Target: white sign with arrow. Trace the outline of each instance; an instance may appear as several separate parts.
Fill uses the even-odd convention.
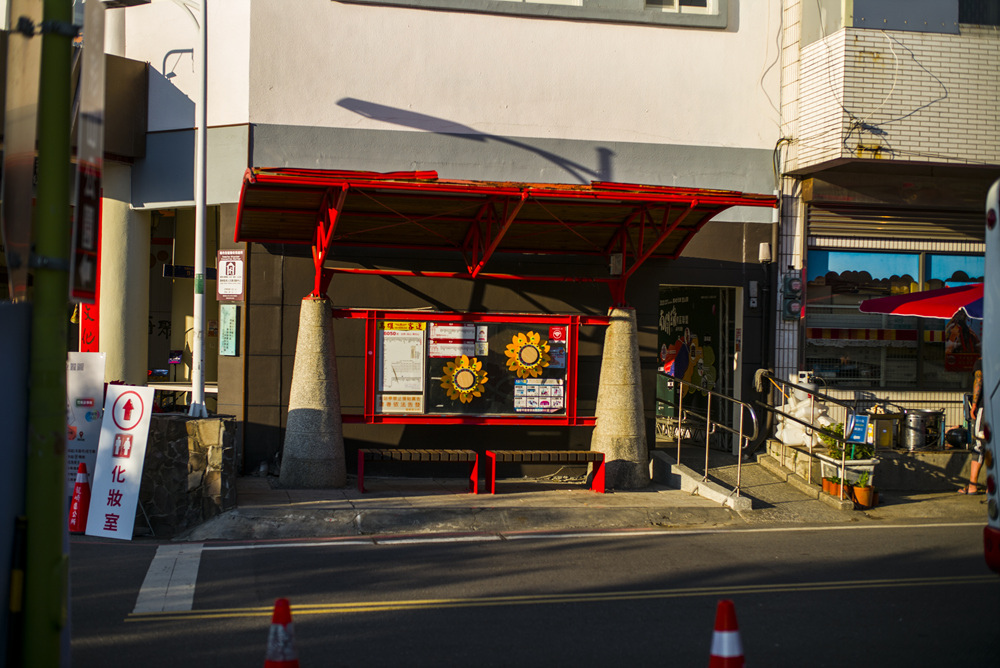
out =
[[[107,390],[101,434],[93,478],[93,485],[85,535],[99,536],[129,540],[132,538],[154,396],[154,387],[110,385]]]

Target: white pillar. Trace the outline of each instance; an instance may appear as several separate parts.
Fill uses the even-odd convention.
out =
[[[637,489],[649,485],[649,472],[637,337],[635,309],[619,307],[611,309],[609,326],[606,333],[595,414],[596,424],[592,438],[591,450],[605,453],[606,486],[617,489]]]
[[[105,161],[102,181],[103,189],[100,273],[100,351],[106,353],[106,368],[105,377],[107,381],[120,380],[130,384],[143,385],[147,382],[150,243],[150,215],[131,209],[131,169],[127,166]]]

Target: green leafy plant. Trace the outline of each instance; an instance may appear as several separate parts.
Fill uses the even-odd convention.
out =
[[[834,450],[838,449],[838,457],[839,455],[839,441],[834,437],[822,432],[817,432],[817,433],[822,444],[830,450],[831,456]],[[844,423],[838,423],[826,429],[826,431],[831,432],[842,438],[844,431]]]
[[[846,444],[846,460],[863,460],[873,458],[875,450],[874,444],[864,443],[853,443],[843,444],[843,442],[825,434],[820,433],[820,440],[828,449],[828,456],[834,459],[842,459],[844,451],[842,446]],[[844,433],[844,427],[843,423],[839,423],[828,428],[828,431],[835,433],[842,438]]]
[[[863,471],[860,476],[858,480],[854,485],[856,487],[868,487],[870,486],[869,482],[870,478],[870,471]]]

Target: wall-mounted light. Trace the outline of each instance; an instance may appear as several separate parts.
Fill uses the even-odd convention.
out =
[[[771,246],[769,242],[761,242],[759,245],[758,258],[758,262],[762,264],[767,264],[772,261]]]

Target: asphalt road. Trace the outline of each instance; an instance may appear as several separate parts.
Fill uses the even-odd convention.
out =
[[[291,602],[301,666],[707,666],[717,602],[725,597],[734,600],[744,652],[750,666],[840,666],[856,662],[885,666],[1000,665],[1000,578],[987,571],[981,555],[981,525],[930,524],[919,526],[853,526],[676,532],[634,532],[563,535],[513,534],[468,537],[180,545],[142,540],[127,543],[78,538],[71,545],[73,668],[121,666],[262,666],[274,600],[283,596]]]

